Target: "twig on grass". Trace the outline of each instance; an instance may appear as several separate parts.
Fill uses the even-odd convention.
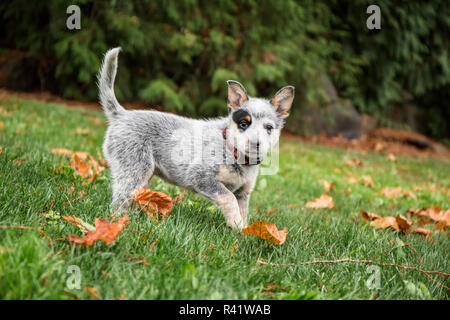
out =
[[[26,226],[14,226],[4,225],[0,225],[0,228],[5,228],[18,229],[33,230],[37,231],[43,235],[43,237],[47,240],[48,244],[50,247],[52,246],[51,241],[51,239],[40,229],[32,227]]]
[[[352,259],[346,258],[348,259],[330,260],[317,260],[294,263],[281,264],[271,263],[259,259],[255,262],[262,265],[279,266],[296,266],[300,265],[323,264],[333,264],[350,262],[351,263],[364,263],[373,264],[381,266],[393,266],[399,268],[410,270],[414,270],[425,274],[428,278],[437,283],[445,289],[450,290],[450,288],[431,277],[429,274],[439,274],[445,276],[450,276],[450,273],[443,272],[434,270],[424,270],[413,266],[409,266],[401,265],[393,263],[384,263],[375,261],[368,259],[359,260],[357,259]]]

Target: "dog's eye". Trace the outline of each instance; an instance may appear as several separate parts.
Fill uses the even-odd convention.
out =
[[[272,129],[273,131],[273,126],[269,124],[265,125],[265,127],[266,131],[267,129],[268,134],[271,134]]]
[[[243,129],[244,130],[248,128],[249,124],[246,120],[245,121],[244,119],[240,121],[239,124],[239,128]]]

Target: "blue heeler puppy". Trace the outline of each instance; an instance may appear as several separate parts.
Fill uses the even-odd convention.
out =
[[[113,200],[110,209],[115,210],[127,199],[133,197],[135,189],[142,188],[148,184],[152,176],[156,175],[169,182],[194,191],[213,201],[223,212],[228,226],[241,229],[247,226],[247,218],[249,198],[257,178],[259,166],[264,157],[278,142],[284,119],[288,116],[294,97],[294,87],[287,86],[279,90],[271,100],[250,97],[242,85],[236,81],[228,80],[228,100],[229,116],[205,120],[193,119],[156,111],[126,110],[118,103],[114,93],[114,82],[117,70],[119,47],[107,51],[99,76],[100,100],[109,122],[103,146],[103,153],[110,166],[113,179]],[[125,204],[121,210],[127,209]]]

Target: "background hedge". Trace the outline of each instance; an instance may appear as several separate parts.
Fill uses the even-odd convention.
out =
[[[103,53],[111,47],[121,46],[124,51],[120,60],[120,73],[116,85],[116,93],[120,101],[142,100],[151,104],[162,105],[166,110],[189,115],[211,116],[226,113],[225,102],[226,89],[225,80],[236,79],[244,83],[250,93],[270,97],[278,87],[291,83],[298,89],[294,108],[313,107],[319,108],[327,103],[328,96],[318,82],[321,75],[327,74],[337,89],[340,96],[351,100],[359,111],[382,117],[390,112],[397,104],[412,103],[423,109],[426,132],[438,138],[450,137],[449,117],[450,67],[449,59],[450,19],[448,1],[336,1],[307,0],[303,1],[236,1],[228,0],[206,1],[189,0],[183,1],[110,1],[102,0],[60,1],[56,0],[36,1],[15,0],[0,2],[1,55],[7,59],[14,55],[25,55],[30,64],[22,64],[29,75],[18,80],[28,83],[25,89],[38,89],[47,90],[67,98],[96,101],[97,89],[94,84]],[[81,7],[81,30],[67,30],[66,25],[66,7],[75,3]],[[381,30],[367,30],[366,25],[366,7],[376,3],[381,9]]]

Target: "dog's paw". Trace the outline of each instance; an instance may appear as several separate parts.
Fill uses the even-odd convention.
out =
[[[241,231],[240,230],[245,227],[245,224],[241,216],[240,215],[236,215],[227,219],[227,225],[233,229]]]

